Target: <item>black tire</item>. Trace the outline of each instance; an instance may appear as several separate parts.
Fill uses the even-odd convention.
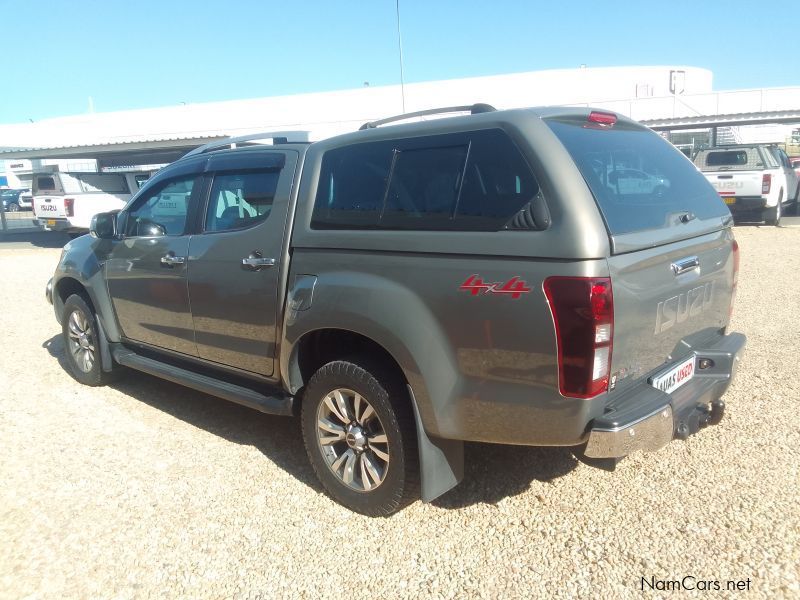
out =
[[[13,202],[8,205],[8,207],[7,211],[10,212],[16,212],[20,211],[20,206],[16,203]]]
[[[327,363],[314,374],[304,391],[301,412],[301,425],[305,447],[315,473],[330,496],[345,507],[368,516],[388,516],[419,498],[419,460],[415,426],[411,401],[402,381],[382,365],[362,356],[349,360],[339,360]],[[361,402],[355,400],[355,418],[352,411],[345,416],[353,421],[341,429],[351,432],[342,440],[322,445],[318,424],[325,413],[334,414],[325,403],[326,398],[333,398],[336,391],[360,395]],[[375,411],[361,423],[357,414],[363,401]],[[362,425],[366,434],[360,438],[365,441],[362,448],[350,444],[358,439],[351,434],[356,429],[359,436]],[[334,471],[336,462],[342,463],[342,475]],[[376,477],[369,476],[372,472],[382,475],[382,479],[375,485]],[[388,441],[376,443],[373,450],[372,439],[384,438]],[[350,485],[344,482],[350,464]],[[376,437],[371,438],[366,430],[371,427]],[[330,418],[328,424],[343,422]],[[381,454],[389,456],[384,464]],[[379,467],[374,471],[365,468],[365,464],[372,469]],[[362,407],[362,415],[369,412]],[[342,434],[332,433],[334,438]]]
[[[781,221],[782,213],[782,193],[779,198],[778,202],[775,207],[764,209],[764,221],[767,226],[779,226]]]
[[[62,338],[64,343],[66,360],[69,365],[71,374],[78,382],[90,386],[102,386],[112,382],[119,376],[122,367],[112,362],[112,368],[110,372],[103,371],[101,363],[99,337],[96,315],[85,298],[77,294],[73,294],[65,300],[62,321]],[[91,360],[86,359],[87,354],[91,356]]]

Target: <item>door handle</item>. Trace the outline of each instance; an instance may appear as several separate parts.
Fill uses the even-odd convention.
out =
[[[182,256],[175,256],[174,252],[170,252],[161,258],[159,262],[163,265],[170,267],[177,265],[181,265],[185,263],[186,258]]]
[[[692,270],[700,266],[700,262],[698,256],[693,256],[675,262],[671,264],[671,268],[675,276],[677,276],[681,274]]]
[[[267,258],[263,257],[260,251],[253,251],[248,257],[242,259],[242,265],[246,270],[259,271],[264,268],[274,266],[277,261],[273,258]]]

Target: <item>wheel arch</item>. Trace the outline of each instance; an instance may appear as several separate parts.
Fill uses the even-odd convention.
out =
[[[82,296],[87,302],[92,310],[96,310],[91,295],[84,284],[77,279],[71,276],[66,276],[59,279],[54,286],[53,302],[57,318],[60,323],[63,316],[64,304],[69,296],[76,294]]]
[[[419,393],[428,394],[419,369],[409,354],[403,357],[412,363],[405,367],[395,354],[368,335],[346,329],[324,327],[308,331],[298,338],[292,347],[287,366],[287,384],[292,392],[302,389],[317,369],[331,361],[361,355],[369,356],[370,360],[378,360],[407,386],[409,400],[414,413],[419,454],[422,501],[430,502],[462,481],[464,471],[463,442],[438,438],[428,434],[430,427],[423,423],[423,414],[418,398]],[[295,403],[298,409],[301,403]]]

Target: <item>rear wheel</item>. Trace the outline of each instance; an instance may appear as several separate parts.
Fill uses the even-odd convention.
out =
[[[779,226],[782,214],[782,193],[775,207],[765,209],[764,214],[764,220],[766,225],[771,226]]]
[[[419,487],[418,480],[419,474],[416,435],[410,401],[402,383],[388,371],[363,359],[332,361],[319,369],[310,380],[303,397],[301,419],[304,442],[308,456],[317,476],[331,497],[351,510],[370,516],[388,516],[417,498]]]
[[[99,338],[96,316],[85,299],[77,294],[73,294],[65,300],[62,322],[62,333],[65,349],[66,358],[73,376],[77,381],[85,385],[94,386],[106,385],[115,379],[121,369],[119,365],[114,364],[111,372],[103,371],[101,361]]]

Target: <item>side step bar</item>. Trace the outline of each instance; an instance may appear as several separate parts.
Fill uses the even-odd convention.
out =
[[[129,349],[122,347],[118,347],[113,350],[114,359],[120,364],[185,386],[253,409],[268,414],[284,416],[292,416],[293,397],[285,395],[275,396],[267,396],[250,389],[200,374],[139,355]]]

